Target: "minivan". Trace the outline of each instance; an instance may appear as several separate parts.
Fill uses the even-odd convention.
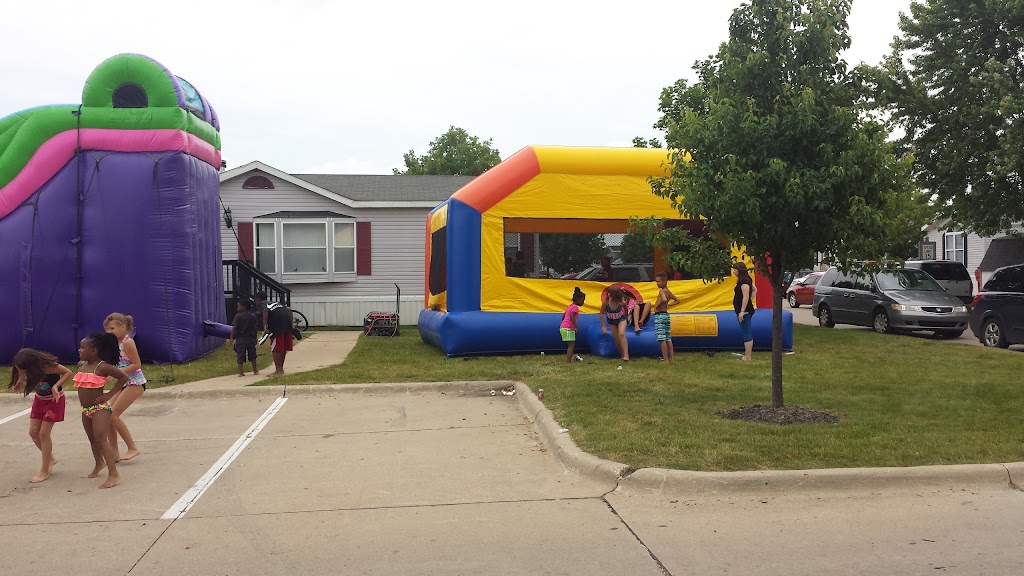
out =
[[[910,268],[887,270],[874,274],[842,271],[832,266],[820,280],[815,291],[812,312],[821,326],[830,328],[837,324],[849,324],[871,327],[879,333],[928,330],[942,337],[957,338],[968,328],[968,315],[966,306],[956,297],[950,294],[922,270]]]
[[[974,334],[983,345],[1005,348],[1012,344],[1024,344],[1024,263],[997,269],[978,294],[972,306],[970,317],[970,326]]]
[[[904,268],[913,268],[923,270],[948,292],[957,297],[965,304],[970,304],[973,299],[973,282],[967,269],[963,263],[957,261],[939,260],[911,260],[904,263]]]

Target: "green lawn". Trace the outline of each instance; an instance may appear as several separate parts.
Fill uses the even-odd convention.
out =
[[[677,363],[667,367],[654,360],[635,360],[618,371],[619,361],[585,357],[586,363],[566,365],[561,355],[447,359],[437,350],[421,342],[413,329],[406,330],[400,338],[362,338],[344,364],[313,372],[292,375],[272,382],[297,384],[512,379],[545,390],[545,402],[583,450],[637,467],[663,467],[696,470],[798,469],[810,468],[974,463],[1024,460],[1024,354],[901,336],[887,336],[859,330],[830,330],[798,325],[794,327],[797,355],[784,357],[786,403],[839,412],[845,416],[841,424],[782,426],[723,420],[714,415],[719,408],[770,402],[770,360],[767,353],[756,353],[753,364],[742,363],[726,352],[712,357],[696,353],[677,353]]]

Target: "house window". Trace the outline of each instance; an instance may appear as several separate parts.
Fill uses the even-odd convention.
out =
[[[966,238],[964,233],[959,232],[948,232],[944,234],[944,247],[945,251],[944,258],[946,260],[956,261],[961,263],[966,264],[965,243]]]
[[[286,274],[299,273],[327,273],[327,228],[326,223],[300,222],[301,223],[285,222],[282,226],[282,272]]]
[[[256,267],[264,273],[272,274],[276,273],[276,248],[275,227],[275,223],[255,223],[254,228],[255,241],[254,242]]]
[[[356,240],[355,223],[349,222],[334,222],[334,271],[337,273],[356,273]]]
[[[261,175],[256,175],[248,178],[243,184],[243,189],[265,189],[270,190],[274,189],[274,185],[270,179]]]

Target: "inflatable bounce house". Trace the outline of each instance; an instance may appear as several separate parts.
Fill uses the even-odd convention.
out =
[[[218,115],[196,89],[155,61],[144,56],[124,54],[105,60],[91,73],[84,86],[81,105],[57,105],[34,108],[0,119],[0,287],[5,299],[0,311],[0,364],[25,345],[55,353],[63,362],[76,361],[80,338],[101,329],[107,313],[118,311],[135,317],[137,346],[144,361],[177,362],[199,357],[224,341],[204,336],[204,321],[224,322],[225,311],[221,266],[219,199],[220,140]]]
[[[426,234],[425,305],[418,322],[422,340],[441,349],[448,356],[550,352],[565,351],[558,328],[576,285],[588,295],[579,320],[577,350],[610,357],[617,355],[611,336],[602,334],[598,314],[602,292],[613,282],[574,278],[543,277],[538,268],[531,273],[510,272],[507,237],[518,237],[517,252],[535,252],[536,238],[545,234],[625,234],[632,216],[677,219],[674,223],[699,232],[705,228],[700,220],[682,221],[669,201],[653,195],[647,177],[667,175],[668,151],[653,149],[527,147],[472,181],[428,215]],[[724,282],[705,282],[701,280],[669,280],[669,288],[682,302],[670,309],[673,347],[678,350],[742,350],[742,340],[732,304],[735,281],[727,277]],[[653,253],[650,276],[621,286],[636,298],[652,303],[658,293],[653,274],[666,269],[659,254]],[[660,348],[651,322],[639,334],[626,330],[631,356],[660,357]],[[761,309],[752,316],[755,350],[771,349],[772,309]],[[783,348],[792,349],[792,313],[784,311]],[[746,259],[738,248],[722,246],[736,259]],[[539,255],[523,259],[540,261]]]

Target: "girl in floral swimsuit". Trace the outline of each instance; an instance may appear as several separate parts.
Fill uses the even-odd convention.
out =
[[[122,419],[122,415],[146,390],[147,381],[141,369],[141,361],[135,342],[129,335],[134,330],[133,317],[116,312],[109,314],[104,323],[105,331],[114,335],[119,341],[119,358],[117,367],[126,373],[128,379],[123,388],[115,391],[115,395],[110,400],[113,416],[109,441],[115,452],[119,452],[117,436],[119,435],[125,440],[126,450],[124,456],[118,455],[118,462],[130,460],[139,455],[140,452],[130,432]]]
[[[111,488],[119,482],[119,475],[116,468],[117,453],[109,442],[112,419],[112,410],[109,401],[124,385],[128,378],[123,371],[116,367],[119,357],[118,341],[114,335],[109,333],[95,333],[82,340],[79,348],[80,364],[79,371],[73,378],[82,408],[82,422],[91,445],[95,461],[95,467],[88,477],[93,478],[97,477],[103,469],[107,468],[107,479],[99,488]],[[111,392],[105,392],[104,387],[108,378],[116,378],[117,382]]]
[[[603,334],[607,334],[609,325],[611,325],[613,339],[623,361],[629,362],[628,344],[625,334],[628,313],[626,299],[621,287],[614,285],[609,287],[603,296],[599,316]]]

